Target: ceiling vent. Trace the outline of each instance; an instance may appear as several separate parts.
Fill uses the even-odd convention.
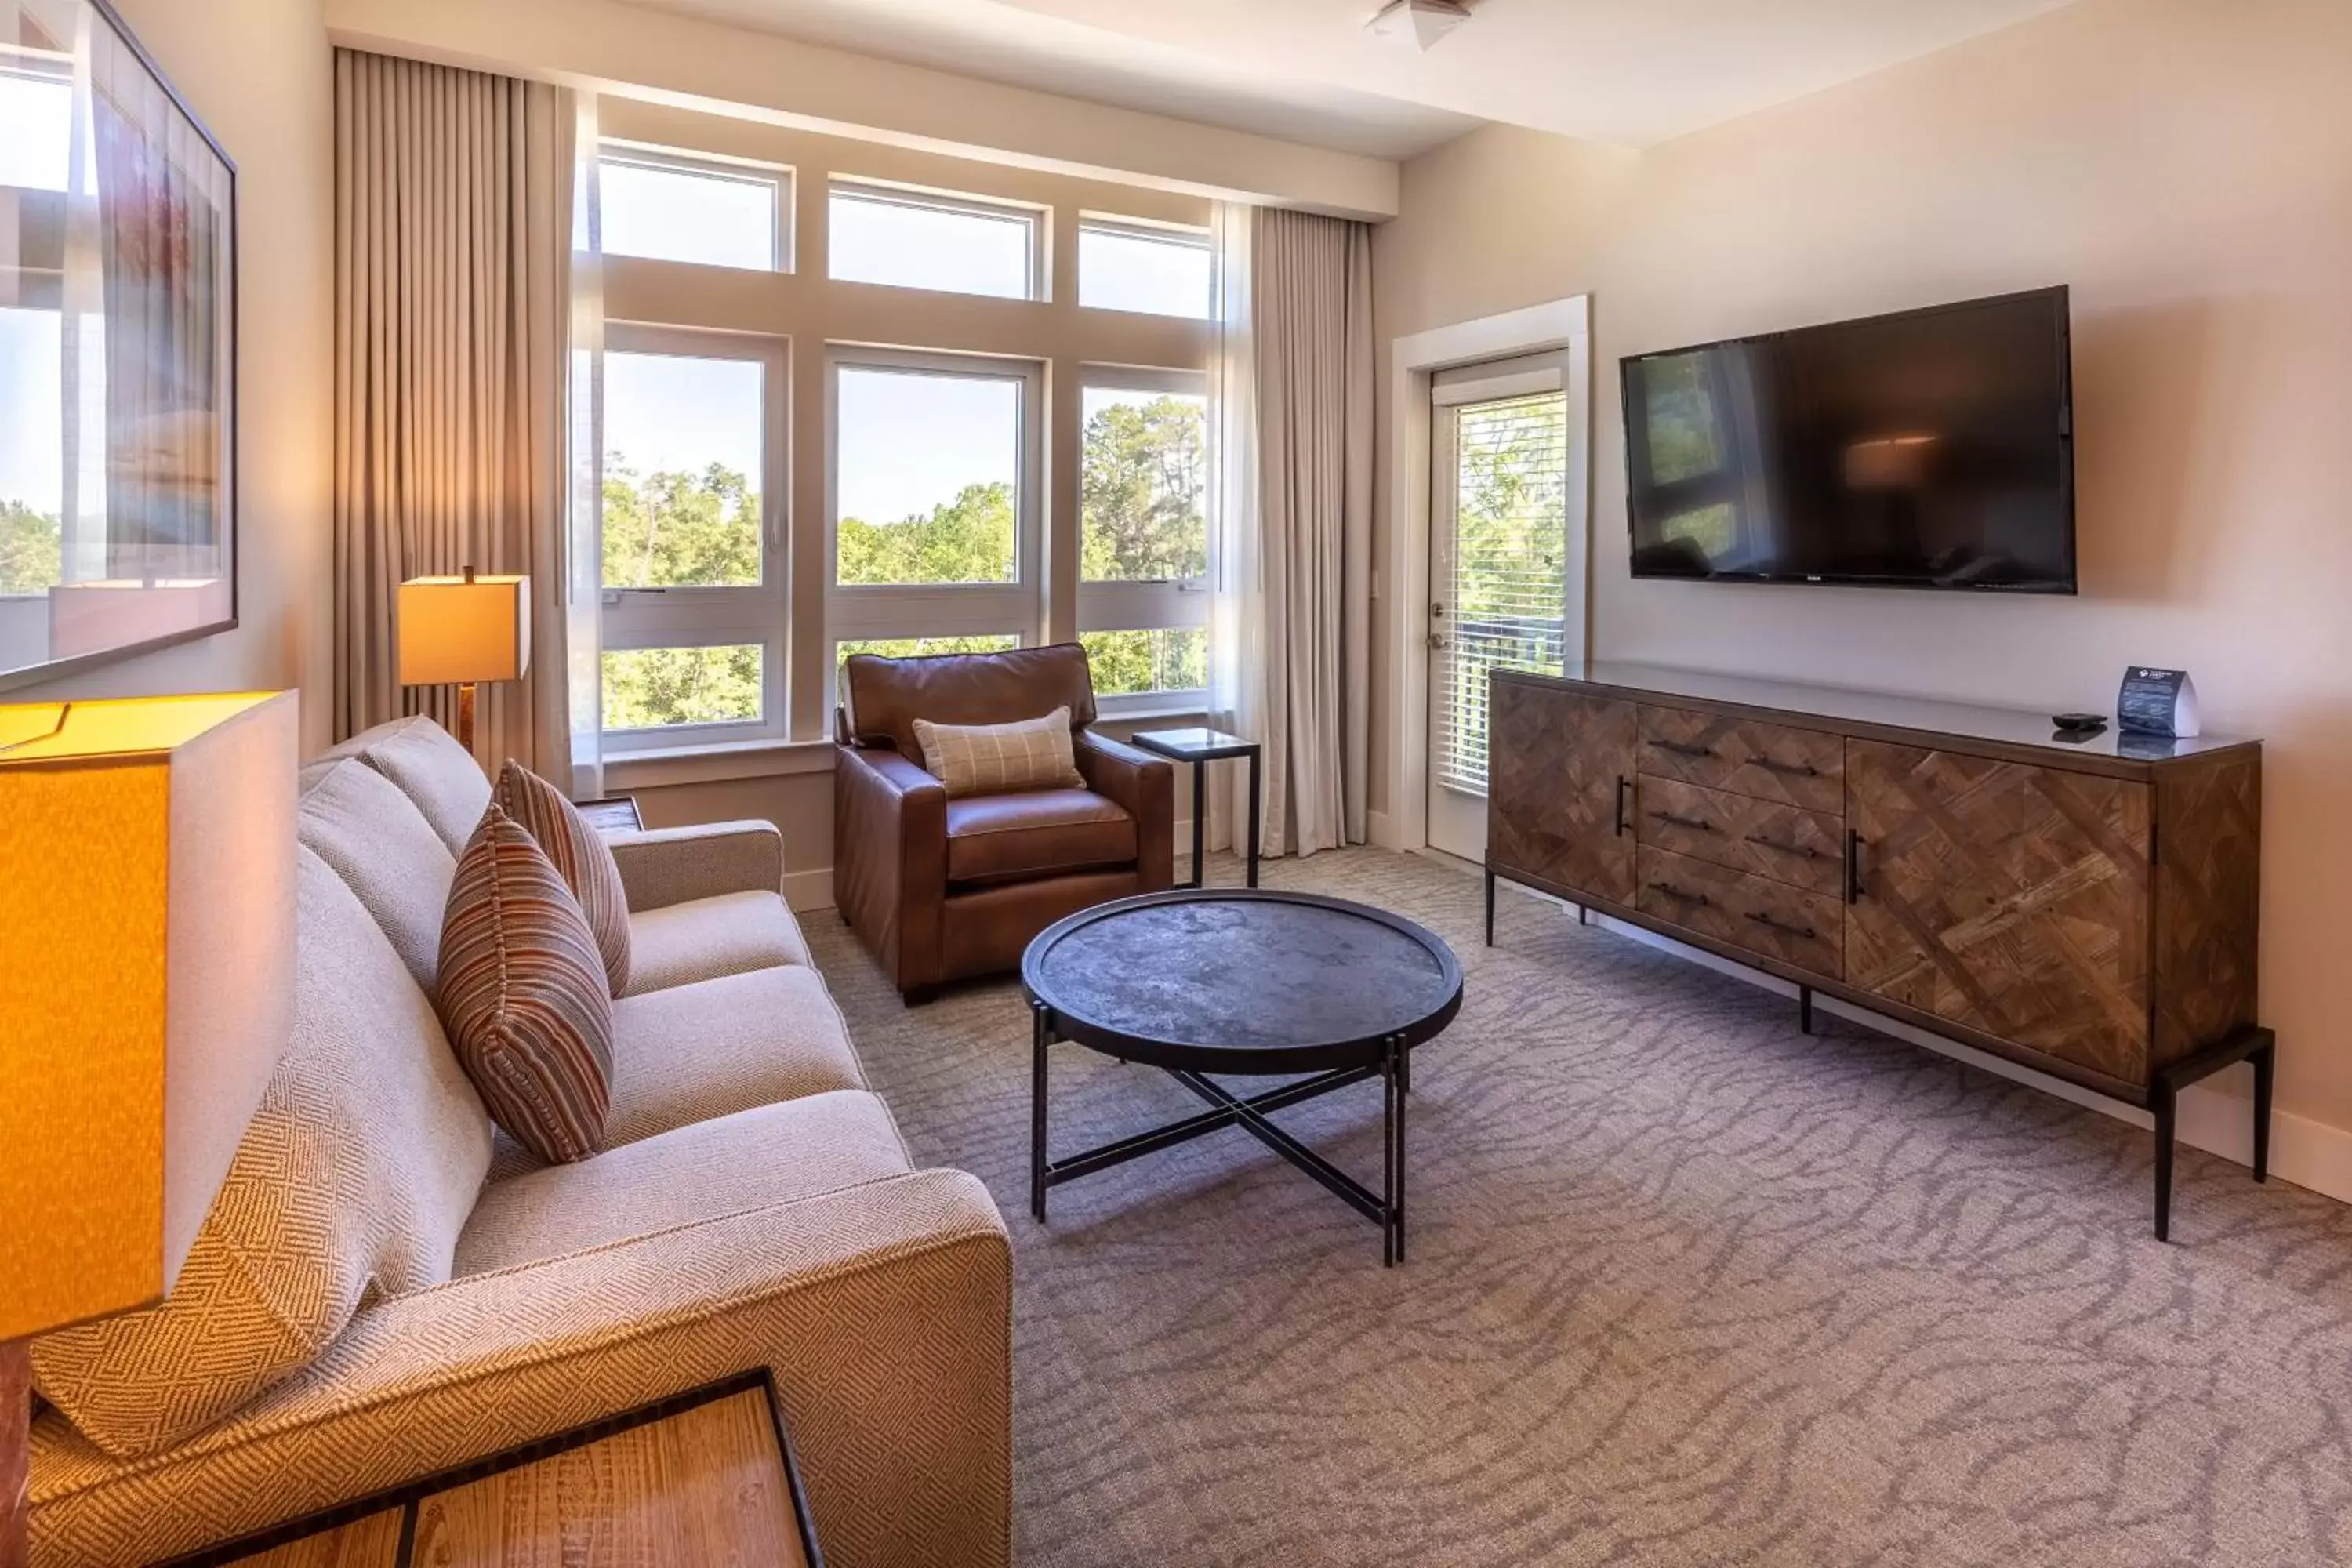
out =
[[[1462,0],[1391,0],[1365,23],[1365,31],[1376,37],[1407,45],[1425,53],[1471,16]]]

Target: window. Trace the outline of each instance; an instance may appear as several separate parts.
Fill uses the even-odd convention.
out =
[[[604,451],[601,522],[604,585],[603,720],[617,749],[779,735],[784,723],[781,683],[784,624],[782,557],[783,352],[773,339],[617,325],[610,329],[604,365]]]
[[[1078,242],[1079,302],[1082,307],[1208,320],[1214,312],[1213,259],[1208,235],[1201,230],[1150,226],[1128,220],[1089,218],[1081,222]]]
[[[1038,214],[1030,208],[874,184],[835,181],[829,189],[829,275],[835,279],[1022,300],[1042,298]]]
[[[56,69],[40,69],[37,57],[28,53],[25,66],[0,66],[0,186],[62,193],[68,187],[73,107],[73,88],[70,61],[58,56]]]
[[[1201,690],[1207,686],[1208,552],[1206,397],[1199,374],[1106,370],[1092,373],[1082,397],[1080,639],[1088,648],[1098,695],[1108,699],[1139,699]]]
[[[828,629],[844,651],[914,642],[941,652],[979,646],[1013,646],[1037,632],[1041,520],[1037,407],[1043,380],[1038,366],[971,357],[840,350],[832,365],[830,497],[834,563]]]
[[[788,269],[785,227],[790,174],[785,171],[690,158],[649,149],[613,145],[599,156],[599,210],[603,253],[743,269],[779,271]]]

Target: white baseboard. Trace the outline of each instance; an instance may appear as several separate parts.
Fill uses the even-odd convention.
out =
[[[1817,1008],[2144,1129],[2152,1127],[2151,1114],[2074,1084],[1840,1000],[1815,994]],[[2183,1091],[2179,1098],[2176,1131],[2179,1142],[2243,1165],[2252,1164],[2251,1068],[2240,1064]],[[2269,1168],[2275,1177],[2342,1202],[2352,1203],[2352,1131],[2288,1112],[2273,1111]],[[1607,916],[1595,914],[1593,921],[1605,929],[1778,994],[1795,998],[1795,984]],[[1568,910],[1569,903],[1524,888],[1517,889]]]
[[[833,888],[833,868],[829,866],[796,872],[788,871],[783,878],[782,890],[788,906],[795,911],[832,909],[835,904]]]

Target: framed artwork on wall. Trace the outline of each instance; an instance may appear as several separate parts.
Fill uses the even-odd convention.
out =
[[[225,630],[236,625],[236,167],[105,0],[0,0],[0,690]]]

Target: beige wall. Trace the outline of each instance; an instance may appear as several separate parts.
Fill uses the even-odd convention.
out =
[[[8,701],[204,690],[302,687],[305,750],[327,744],[331,551],[331,68],[320,0],[219,0],[199,6],[171,0],[117,0],[125,20],[238,165],[241,317],[239,336],[240,626],[215,637],[8,693]]]
[[[2352,1015],[2344,1005],[2346,889],[2352,877],[2352,7],[2335,0],[2086,0],[2071,9],[1634,157],[1509,130],[1487,130],[1407,165],[1401,219],[1379,232],[1375,254],[1381,338],[1590,289],[1595,315],[1594,637],[1596,654],[2001,702],[2037,710],[2109,709],[2124,665],[2147,660],[2193,670],[2213,730],[2266,736],[2263,1009],[2282,1034],[2281,1110],[2352,1130]],[[1629,581],[1616,364],[1622,355],[1747,332],[2057,282],[2074,287],[2082,597],[2021,600]]]

